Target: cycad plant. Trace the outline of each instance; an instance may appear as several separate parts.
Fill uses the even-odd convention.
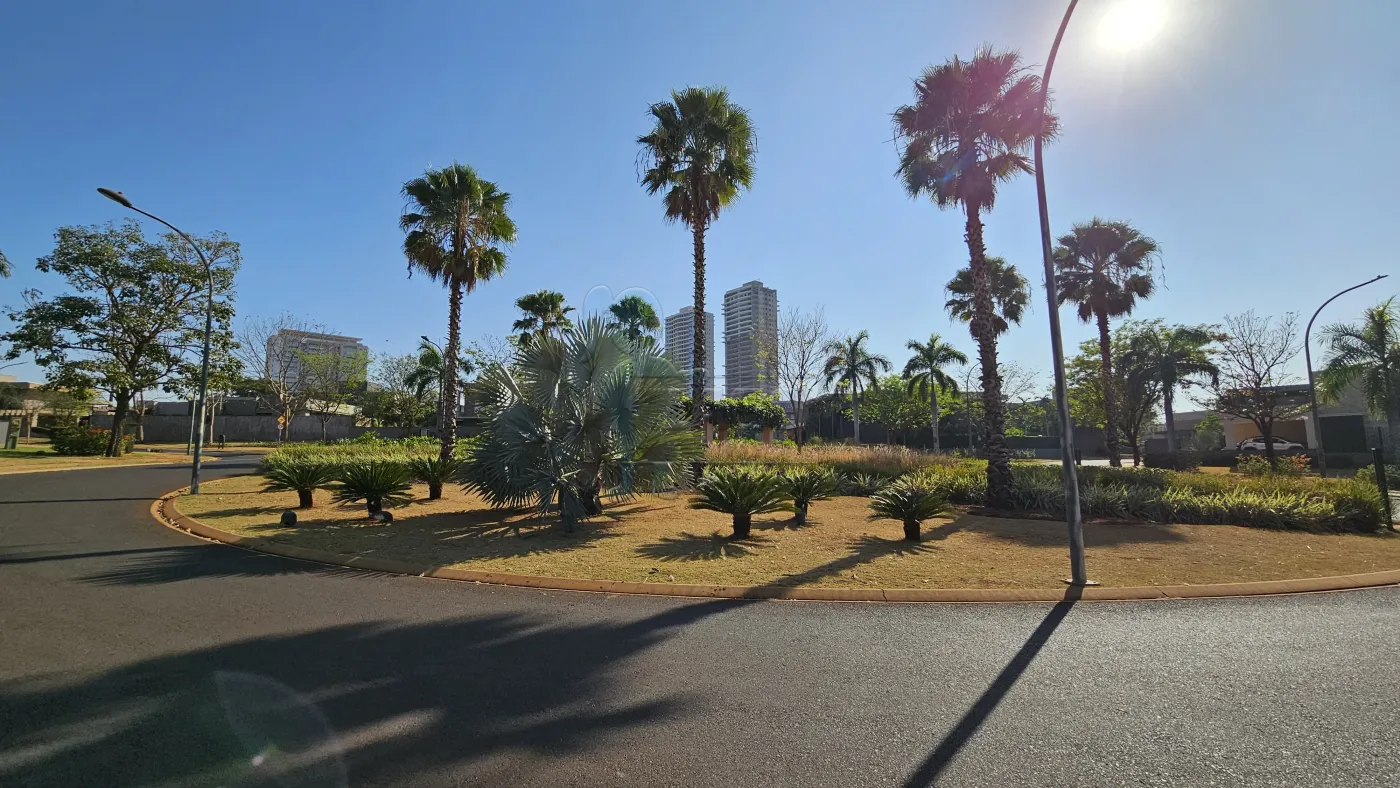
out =
[[[782,476],[787,488],[787,495],[792,501],[795,514],[794,519],[797,526],[805,525],[811,502],[828,499],[835,493],[837,484],[835,474],[829,469],[812,466],[800,466],[783,471]]]
[[[327,487],[334,481],[335,475],[333,465],[312,459],[296,457],[292,458],[269,458],[264,461],[261,472],[265,480],[263,491],[295,491],[298,495],[298,508],[305,509],[314,506],[313,495],[315,490]]]
[[[372,516],[389,507],[400,505],[411,500],[409,493],[412,475],[404,463],[392,460],[358,460],[345,463],[336,473],[337,483],[333,490],[333,499],[340,503],[365,502],[368,514]]]
[[[744,539],[750,536],[753,515],[782,511],[792,511],[794,507],[789,502],[788,481],[773,470],[759,466],[719,466],[707,470],[696,487],[696,495],[690,504],[691,508],[721,512],[732,515],[733,539]]]
[[[700,434],[679,417],[678,403],[685,384],[675,367],[654,348],[629,342],[622,330],[593,315],[560,336],[542,336],[520,351],[511,369],[495,363],[482,371],[477,384],[484,421],[481,435],[463,472],[464,484],[496,507],[533,506],[540,516],[556,511],[566,532],[572,533],[577,522],[601,513],[604,493],[623,498],[641,490],[673,487],[686,463],[702,451]]]
[[[428,500],[441,499],[443,484],[455,480],[462,466],[462,461],[454,456],[448,457],[434,456],[432,457],[414,457],[408,460],[407,467],[413,479],[427,485],[429,489]]]
[[[895,481],[872,496],[870,506],[872,513],[870,519],[890,519],[902,521],[905,539],[911,541],[921,541],[921,523],[943,512],[947,504],[946,498],[939,490],[924,480],[905,477]]]

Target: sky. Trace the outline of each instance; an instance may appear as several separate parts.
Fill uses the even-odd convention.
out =
[[[981,0],[975,3],[721,0],[698,15],[685,4],[642,2],[170,3],[7,3],[0,16],[0,244],[16,271],[0,284],[0,306],[18,307],[22,289],[62,293],[62,281],[32,270],[59,226],[119,220],[124,210],[93,191],[110,186],[190,233],[222,230],[243,245],[236,306],[241,317],[292,313],[364,340],[373,353],[411,353],[422,333],[438,339],[446,333],[447,292],[422,276],[407,277],[398,227],[403,182],[433,167],[462,160],[509,192],[519,233],[506,274],[466,297],[463,338],[508,334],[516,297],[543,287],[558,290],[583,311],[598,311],[626,292],[643,292],[668,314],[691,302],[690,233],[663,221],[661,202],[638,186],[636,137],[648,131],[647,106],[689,85],[724,85],[754,119],[758,137],[755,183],[707,234],[708,309],[720,313],[723,291],[756,278],[777,289],[781,309],[823,307],[834,332],[870,331],[873,348],[902,366],[906,340],[939,332],[972,357],[972,339],[943,312],[943,285],[967,260],[962,215],[907,196],[898,184],[890,112],[911,99],[912,80],[925,68],[988,43],[1020,51],[1027,66],[1042,66],[1063,7],[1044,0]],[[1103,20],[1126,0],[1082,0],[1067,34],[1051,88],[1063,132],[1045,156],[1052,229],[1057,235],[1094,216],[1127,220],[1160,242],[1165,285],[1134,316],[1213,324],[1242,310],[1309,315],[1330,294],[1380,273],[1400,274],[1391,234],[1400,211],[1400,159],[1391,152],[1399,125],[1400,4],[1379,0],[1159,0],[1161,28],[1148,41],[1128,42]],[[1003,358],[1050,376],[1049,342],[1033,179],[1024,176],[1003,188],[985,221],[988,251],[1016,264],[1034,285],[1033,308],[1002,340]],[[1350,319],[1400,288],[1397,276],[1334,301],[1319,323]],[[1065,310],[1065,347],[1074,348],[1093,333]],[[43,374],[28,361],[4,372],[35,380]]]

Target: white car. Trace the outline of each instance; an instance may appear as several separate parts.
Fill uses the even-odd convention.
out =
[[[1237,450],[1244,452],[1262,452],[1266,450],[1265,439],[1261,436],[1256,436],[1240,442],[1237,446]],[[1272,438],[1275,453],[1282,453],[1305,450],[1302,444],[1277,437]]]

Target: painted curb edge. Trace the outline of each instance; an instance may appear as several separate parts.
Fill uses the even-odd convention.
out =
[[[878,589],[672,584],[568,578],[458,569],[302,548],[259,537],[242,536],[211,527],[180,512],[173,501],[186,491],[183,487],[154,500],[150,508],[151,516],[162,524],[210,540],[258,552],[310,562],[376,572],[504,586],[567,591],[694,598],[794,600],[848,602],[953,603],[1056,602],[1071,599],[1090,601],[1134,601],[1160,599],[1198,599],[1328,592],[1400,585],[1400,569],[1338,576],[1219,584],[1039,589]]]

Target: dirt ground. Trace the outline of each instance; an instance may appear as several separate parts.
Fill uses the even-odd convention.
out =
[[[491,511],[479,498],[450,486],[441,501],[426,501],[426,488],[415,488],[416,501],[394,510],[395,523],[383,526],[366,521],[364,507],[343,508],[330,503],[330,492],[317,491],[315,508],[298,512],[301,524],[288,530],[277,523],[281,512],[296,505],[296,493],[262,493],[259,477],[238,477],[206,483],[204,495],[177,499],[179,510],[219,529],[317,549],[481,570],[555,576],[674,583],[887,588],[1056,588],[1068,571],[1064,523],[976,516],[955,512],[925,524],[923,543],[904,542],[898,521],[868,521],[868,498],[844,497],[813,504],[808,524],[798,528],[786,513],[755,516],[751,539],[731,541],[728,515],[688,508],[685,496],[646,496],[610,505],[604,515],[566,536],[553,522],[534,519],[529,512]],[[1089,524],[1085,526],[1090,578],[1111,586],[1235,582],[1344,574],[1400,568],[1400,535],[1367,536],[1274,531],[1224,525]]]
[[[52,453],[52,447],[46,441],[42,443],[21,444],[14,450],[0,450],[0,474],[25,473],[46,470],[63,470],[79,468],[98,468],[139,464],[172,463],[189,462],[184,455],[135,451],[118,458],[95,456],[60,456]]]

